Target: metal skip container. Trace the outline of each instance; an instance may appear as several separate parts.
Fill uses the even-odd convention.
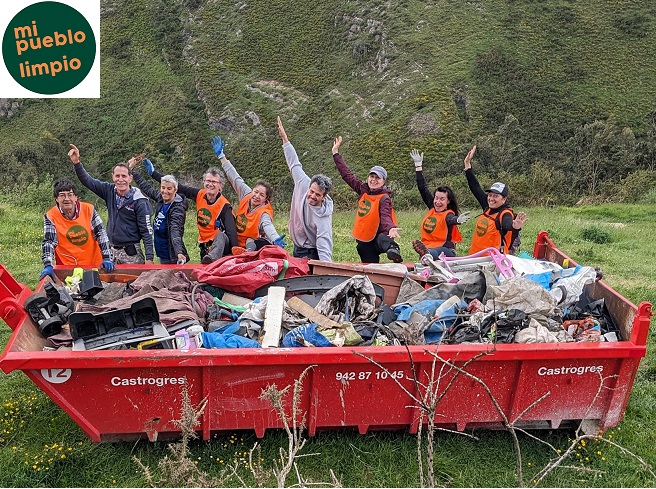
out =
[[[0,359],[0,367],[6,373],[21,370],[83,429],[95,443],[140,438],[176,438],[180,433],[173,421],[180,418],[184,385],[194,406],[207,399],[198,430],[204,440],[221,431],[252,430],[261,438],[269,428],[282,428],[282,422],[268,400],[260,398],[263,389],[274,383],[280,388],[293,384],[307,368],[299,408],[306,416],[309,436],[328,429],[356,429],[363,434],[370,430],[401,429],[416,433],[421,414],[413,397],[421,397],[433,370],[442,376],[437,390],[444,395],[437,407],[436,425],[452,429],[503,428],[504,418],[520,427],[554,429],[585,420],[590,430],[611,428],[622,420],[641,358],[645,356],[652,305],[646,302],[636,306],[601,281],[588,286],[592,299],[602,298],[625,340],[616,342],[528,344],[478,344],[396,347],[273,348],[160,350],[42,351],[48,343],[21,305],[33,292],[18,282],[2,267],[0,271],[0,315],[14,331]],[[393,303],[404,273],[383,270],[367,273],[372,281],[385,287],[385,303]],[[535,243],[534,256],[562,264],[564,260],[575,263],[561,252],[543,231]],[[315,262],[314,274],[363,274],[362,265]],[[120,273],[138,274],[149,267],[120,267]],[[70,273],[70,269],[55,269],[60,278]],[[285,398],[291,414],[291,395]],[[184,265],[181,269],[192,270],[195,265]],[[503,413],[494,406],[492,395]],[[466,375],[452,367],[464,368]]]

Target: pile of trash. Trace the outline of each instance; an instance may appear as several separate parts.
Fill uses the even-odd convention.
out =
[[[320,347],[409,345],[587,342],[620,341],[621,336],[603,301],[590,299],[586,286],[599,279],[598,270],[583,266],[564,268],[554,263],[497,253],[468,257],[434,260],[428,255],[422,258],[422,274],[436,285],[426,288],[406,274],[394,305],[388,306],[381,299],[384,292],[365,275],[343,276],[303,275],[303,269],[286,280],[277,268],[262,288],[251,287],[247,298],[221,286],[221,269],[214,270],[213,279],[203,282],[190,280],[184,272],[172,268],[149,270],[139,275],[112,282],[101,282],[98,272],[76,269],[65,285],[47,284],[44,292],[27,299],[25,307],[51,345],[47,349],[71,349],[75,351],[113,349],[166,349],[193,350],[201,348]]]

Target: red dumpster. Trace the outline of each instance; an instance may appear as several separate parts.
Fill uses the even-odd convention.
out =
[[[63,409],[96,442],[147,437],[151,440],[180,435],[173,421],[180,417],[181,389],[185,383],[194,405],[207,398],[207,405],[200,421],[199,431],[206,440],[215,432],[248,429],[263,437],[266,429],[282,427],[281,420],[268,401],[260,399],[261,390],[274,383],[280,388],[292,384],[306,368],[311,367],[304,379],[299,409],[306,414],[309,435],[324,429],[357,428],[360,433],[381,429],[404,429],[417,432],[420,413],[410,395],[421,395],[432,370],[444,375],[436,389],[444,395],[437,408],[436,425],[459,430],[476,427],[503,428],[503,417],[493,404],[491,393],[508,420],[518,426],[533,428],[557,428],[586,419],[591,427],[604,429],[617,425],[622,418],[641,358],[645,355],[652,306],[645,301],[637,307],[600,281],[589,286],[591,298],[605,298],[608,309],[627,341],[595,343],[460,345],[394,347],[362,347],[237,349],[82,351],[41,351],[46,342],[28,315],[19,324],[8,323],[15,329],[0,359],[0,366],[5,373],[20,369]],[[14,316],[26,297],[23,286],[13,284],[0,290],[4,316],[12,309]],[[560,263],[566,258],[543,232],[538,235],[533,255]],[[372,281],[393,276],[395,272],[376,271],[371,274]],[[458,375],[450,365],[462,367],[471,359],[465,370],[472,376]],[[119,271],[138,274],[145,268],[124,266]],[[71,272],[66,269],[57,269],[61,277]],[[386,303],[395,300],[386,293]]]

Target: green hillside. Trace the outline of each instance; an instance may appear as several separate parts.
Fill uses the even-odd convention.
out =
[[[463,154],[475,143],[480,145],[475,167],[484,183],[503,178],[509,183],[514,202],[522,204],[574,203],[586,195],[598,200],[637,200],[656,184],[656,57],[656,5],[646,1],[589,0],[578,2],[563,0],[418,1],[266,0],[239,2],[192,0],[105,0],[101,2],[101,99],[24,99],[11,117],[0,117],[0,159],[5,169],[0,185],[19,188],[47,176],[73,175],[66,153],[69,143],[75,143],[90,170],[106,178],[111,165],[145,149],[158,167],[192,180],[217,161],[208,142],[215,133],[227,140],[226,153],[248,182],[262,176],[274,183],[279,201],[289,200],[292,187],[274,121],[280,115],[308,173],[322,171],[338,179],[330,154],[332,140],[338,133],[346,138],[341,150],[347,162],[364,175],[372,163],[386,166],[398,206],[418,204],[409,152],[414,146],[425,152],[425,168],[430,182],[451,183],[466,205],[468,197],[461,171]],[[334,189],[338,206],[349,206],[354,198],[343,184]]]

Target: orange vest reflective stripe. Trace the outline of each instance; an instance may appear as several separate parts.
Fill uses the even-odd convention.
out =
[[[255,239],[259,237],[259,224],[262,213],[268,214],[273,221],[274,212],[272,207],[269,202],[248,213],[248,207],[251,194],[247,194],[240,202],[235,217],[236,228],[239,246],[245,247],[247,238],[251,238]]]
[[[214,204],[208,204],[206,198],[205,200],[206,193],[205,189],[201,189],[198,193],[196,198],[197,218],[197,224],[199,235],[199,243],[207,242],[213,240],[216,234],[215,222],[225,205],[230,203],[223,194],[218,198]]]
[[[421,241],[429,248],[436,248],[444,245],[447,239],[448,231],[448,227],[446,221],[447,216],[451,214],[455,215],[454,211],[449,209],[444,211],[438,212],[432,207],[423,218],[421,228]],[[458,243],[462,241],[462,237],[460,233],[457,225],[453,225],[452,230],[451,242]]]
[[[364,193],[360,198],[358,202],[358,208],[356,215],[352,232],[352,236],[359,241],[367,242],[371,241],[376,237],[380,224],[380,202],[385,197],[389,198],[388,194],[371,195]],[[397,222],[394,210],[392,208],[392,220],[395,226]]]
[[[469,254],[473,254],[486,248],[491,247],[501,250],[502,246],[502,240],[500,228],[504,215],[509,212],[511,216],[515,215],[511,209],[505,209],[498,214],[498,221],[499,225],[497,228],[497,221],[494,216],[490,216],[490,209],[488,209],[477,218],[476,222]],[[503,239],[503,251],[507,252],[511,244],[512,236],[513,232],[507,232]]]
[[[56,263],[60,265],[70,265],[99,267],[103,259],[99,245],[95,239],[91,224],[94,209],[92,205],[84,202],[80,202],[80,208],[78,216],[71,220],[65,218],[56,205],[45,214],[55,226],[57,233],[58,244],[55,250]]]

